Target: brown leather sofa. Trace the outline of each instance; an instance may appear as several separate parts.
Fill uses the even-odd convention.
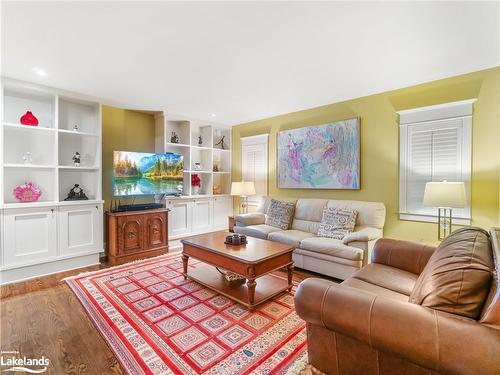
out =
[[[383,239],[376,242],[372,255],[372,262],[340,284],[321,279],[311,278],[302,282],[295,295],[296,312],[307,322],[309,362],[314,373],[344,374],[443,374],[500,375],[500,289],[498,282],[500,263],[500,229],[491,229],[490,234],[482,229],[469,227],[457,230],[443,241],[438,248],[402,241]]]

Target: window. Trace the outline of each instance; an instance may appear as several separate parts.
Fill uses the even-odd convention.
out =
[[[255,183],[256,195],[248,198],[248,204],[250,208],[256,208],[260,203],[262,196],[268,195],[268,134],[241,138],[242,148],[242,179],[245,181],[252,181]]]
[[[400,119],[400,219],[433,222],[437,222],[437,209],[423,206],[423,197],[426,183],[432,181],[461,181],[465,183],[468,205],[463,209],[453,209],[453,215],[457,224],[470,224],[470,190],[471,168],[471,150],[472,106],[475,99],[427,107],[406,110],[398,112]]]

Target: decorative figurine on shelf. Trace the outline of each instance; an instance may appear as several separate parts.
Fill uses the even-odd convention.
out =
[[[201,163],[197,162],[195,163],[194,164],[194,170],[199,171],[202,169]]]
[[[78,132],[79,130],[79,128],[77,124],[75,124],[73,128],[73,131]]]
[[[224,143],[225,136],[222,136],[219,141],[219,142],[216,143],[215,146],[219,146],[220,144],[220,148],[223,150],[227,149],[226,148],[225,141]]]
[[[23,162],[25,165],[32,164],[32,157],[30,152],[26,152],[23,156],[22,158]]]
[[[198,144],[200,147],[203,143],[202,137],[200,134],[198,137]]]
[[[74,156],[72,158],[73,162],[75,167],[79,167],[81,162],[81,156],[79,152],[75,152]]]
[[[214,195],[218,195],[221,194],[221,186],[218,184],[214,184],[213,187],[213,193]]]
[[[31,182],[26,183],[18,186],[14,189],[14,194],[15,198],[19,200],[19,202],[25,203],[30,202],[35,202],[39,199],[42,194],[41,190],[38,186]]]
[[[219,172],[219,165],[214,163],[213,166],[213,172]]]
[[[84,192],[82,188],[79,187],[79,184],[75,184],[73,188],[72,187],[70,191],[68,194],[67,198],[65,198],[65,201],[78,200],[88,200],[88,198]]]
[[[180,140],[179,141],[179,136],[175,133],[177,132],[172,131],[172,133],[170,141],[172,143],[178,144]]]
[[[20,119],[20,123],[24,125],[34,126],[38,126],[39,123],[37,118],[29,111],[27,111]]]
[[[192,191],[192,195],[198,195],[201,187],[201,180],[198,174],[194,174],[192,175],[191,176],[191,181]]]

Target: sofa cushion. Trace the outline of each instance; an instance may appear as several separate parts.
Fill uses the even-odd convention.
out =
[[[352,276],[358,279],[393,291],[404,295],[409,296],[414,288],[418,275],[386,265],[373,263],[367,265]]]
[[[329,200],[326,207],[333,207],[331,208],[354,210],[358,212],[356,222],[356,226],[368,226],[383,229],[385,221],[386,208],[384,204],[379,202],[357,201],[341,200]]]
[[[306,198],[304,199],[298,199],[296,203],[295,212],[291,228],[294,229],[312,233],[317,234],[318,228],[322,218],[323,208],[327,205],[328,200],[324,199],[316,199]]]
[[[301,241],[300,246],[303,249],[320,253],[327,255],[334,256],[351,260],[362,260],[364,253],[362,249],[357,248],[345,245],[341,240],[323,237],[310,237],[312,238],[307,238]]]
[[[410,302],[443,311],[475,319],[479,318],[490,288],[494,267],[491,246],[488,233],[480,228],[466,227],[456,231],[446,238],[435,251],[417,280],[415,287],[410,297]]]
[[[339,209],[324,207],[323,212],[322,219],[318,229],[318,237],[327,237],[342,240],[347,235],[353,231],[356,221],[357,211],[343,209]]]
[[[272,199],[267,211],[265,224],[279,228],[283,230],[287,230],[290,226],[291,220],[292,220],[295,208],[295,203],[282,201],[274,199]]]
[[[281,231],[280,229],[275,227],[264,224],[259,225],[243,226],[234,226],[234,232],[237,233],[244,234],[248,236],[264,239],[268,239],[268,235],[273,232]]]
[[[269,240],[280,242],[292,245],[296,247],[299,247],[302,240],[309,238],[314,236],[314,234],[297,230],[284,230],[286,231],[281,231],[270,233],[268,237]]]
[[[347,286],[365,291],[370,292],[379,296],[398,300],[408,302],[408,295],[402,294],[386,288],[358,279],[354,277],[350,277],[341,283],[343,286]]]

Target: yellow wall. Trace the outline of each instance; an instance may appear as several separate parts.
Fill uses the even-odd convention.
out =
[[[113,151],[118,150],[145,152],[155,152],[155,125],[153,115],[134,111],[105,106],[102,106],[102,186],[103,198],[105,201],[105,209],[109,210],[112,197],[112,165]],[[136,200],[137,204],[145,199],[139,197]],[[144,201],[151,201],[151,197],[147,197]],[[127,199],[121,198],[122,203]]]
[[[240,137],[269,133],[269,194],[273,196],[290,197],[311,197],[379,201],[384,202],[387,209],[385,236],[433,243],[436,239],[436,224],[402,221],[398,219],[399,185],[399,135],[397,110],[413,108],[473,98],[478,99],[474,106],[473,125],[473,151],[471,192],[472,196],[472,224],[486,228],[500,224],[500,67],[495,68],[401,89],[333,104],[234,126],[232,134],[233,181],[241,180],[241,148]],[[278,189],[276,182],[276,136],[278,131],[320,124],[355,117],[361,117],[361,191],[340,190]]]

